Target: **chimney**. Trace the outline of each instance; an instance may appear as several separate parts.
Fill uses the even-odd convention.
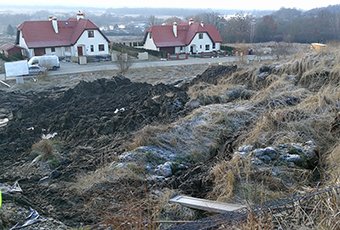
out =
[[[177,36],[177,31],[178,33],[177,28],[177,22],[174,22],[173,25],[173,33],[176,38]]]
[[[78,11],[77,15],[77,19],[79,22],[80,19],[84,19],[85,17],[85,15],[82,11]]]
[[[203,26],[204,28],[204,24],[202,20],[200,24],[202,28]]]
[[[194,22],[193,18],[190,18],[189,21],[189,25],[192,25]]]
[[[55,17],[51,17],[48,19],[52,22],[52,26],[56,34],[57,33],[59,32],[58,29],[58,25],[57,18]]]

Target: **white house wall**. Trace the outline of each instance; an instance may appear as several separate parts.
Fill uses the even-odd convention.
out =
[[[45,48],[45,53],[47,54],[51,54],[55,55],[59,57],[64,57],[65,55],[65,47],[55,47],[55,53],[54,51],[53,53],[51,48]]]
[[[175,47],[175,54],[180,53],[189,53],[189,51],[188,47],[182,46],[184,47]]]
[[[197,33],[189,45],[189,51],[191,45],[195,45],[196,47],[196,52],[199,53],[204,52],[208,52],[212,51],[212,44],[213,44],[210,38],[207,33],[203,33],[203,38],[201,39],[199,39],[199,33]],[[207,45],[209,45],[209,50],[206,50],[205,47]],[[195,53],[195,50],[194,51]]]
[[[33,53],[33,49],[29,49],[22,35],[22,31],[20,31],[19,38],[19,46],[25,49],[28,53],[29,57],[32,57],[34,52]]]
[[[151,35],[151,39],[150,37],[150,33],[147,33],[146,39],[144,44],[143,48],[149,50],[154,50],[159,51],[159,48],[157,48]]]
[[[109,53],[109,48],[107,40],[106,40],[98,30],[93,30],[94,32],[94,37],[92,38],[88,38],[88,32],[86,29],[73,47],[75,56],[78,56],[77,47],[79,46],[83,46],[83,55],[89,56],[100,55],[108,55]],[[100,44],[104,44],[104,51],[99,51],[99,47],[97,46]],[[91,52],[91,45],[95,46],[93,52]]]

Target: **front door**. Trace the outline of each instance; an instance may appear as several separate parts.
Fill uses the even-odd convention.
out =
[[[77,48],[78,54],[78,56],[83,56],[83,47],[82,46],[78,46]]]
[[[192,54],[196,54],[197,50],[196,52],[196,46],[195,45],[191,45],[190,48],[190,53]]]
[[[35,48],[34,51],[34,55],[37,56],[41,56],[47,53],[45,53],[45,48]]]

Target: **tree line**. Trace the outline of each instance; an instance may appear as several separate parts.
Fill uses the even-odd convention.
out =
[[[279,42],[283,41],[288,42],[309,43],[314,42],[319,42],[323,43],[340,40],[340,5],[331,7],[323,8],[305,12],[300,11],[296,9],[289,9],[283,8],[269,15],[258,18],[253,17],[253,16],[240,13],[227,19],[220,17],[213,17],[213,15],[201,15],[202,19],[215,25],[220,32],[225,42],[263,42],[274,41]]]
[[[241,42],[263,42],[274,41],[279,42],[283,41],[288,42],[295,42],[304,43],[319,42],[323,43],[340,40],[340,4],[323,8],[317,8],[306,12],[295,9],[282,8],[279,10],[263,16],[254,16],[254,14],[238,13],[229,17],[223,17],[220,12],[201,13],[191,16],[186,16],[186,19],[192,18],[196,21],[202,21],[206,23],[215,25],[221,34],[223,41],[228,43]],[[146,22],[148,26],[156,24],[169,23],[182,21],[183,18],[174,17],[163,20],[154,16],[141,16],[137,17],[125,16],[124,17],[107,12],[101,15],[88,14],[88,18],[90,18],[99,26],[119,21],[122,23],[132,22]],[[4,29],[6,34],[15,35],[16,31],[16,26],[23,21],[31,19],[32,16],[23,14],[13,15],[0,14],[0,24],[8,24]],[[34,18],[46,18],[51,13],[47,11],[39,11],[34,14]],[[69,14],[62,15],[60,19],[65,19],[73,15]]]

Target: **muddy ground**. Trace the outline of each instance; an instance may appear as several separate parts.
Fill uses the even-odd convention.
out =
[[[24,193],[24,197],[29,200],[34,207],[44,214],[59,220],[70,226],[77,226],[81,223],[88,225],[94,225],[103,220],[101,211],[88,210],[83,205],[93,198],[93,194],[86,194],[81,197],[69,191],[67,187],[76,180],[77,176],[91,172],[116,159],[119,154],[124,152],[134,133],[147,125],[156,125],[170,123],[189,113],[193,109],[186,106],[189,99],[185,89],[161,83],[189,82],[194,76],[202,72],[208,66],[184,66],[163,68],[139,70],[131,70],[126,74],[129,78],[118,75],[113,76],[108,72],[84,74],[60,77],[27,79],[25,85],[15,85],[10,89],[3,88],[0,92],[1,118],[10,118],[9,123],[4,127],[0,128],[0,148],[2,163],[0,168],[1,182],[10,184],[19,181]],[[58,162],[54,165],[32,166],[30,162],[34,161],[36,155],[32,149],[35,143],[39,143],[43,135],[56,133],[53,145],[57,146]],[[122,190],[115,191],[114,187],[126,182],[122,181],[116,185],[108,184],[92,192],[108,199],[114,192],[118,198],[125,201],[128,197],[120,198]],[[137,181],[136,188],[132,180],[130,187],[141,189],[144,185]],[[41,182],[45,176],[49,177],[49,186]],[[8,226],[14,224],[13,220],[4,225]],[[153,84],[139,82],[145,81]],[[104,190],[108,185],[110,188]]]

